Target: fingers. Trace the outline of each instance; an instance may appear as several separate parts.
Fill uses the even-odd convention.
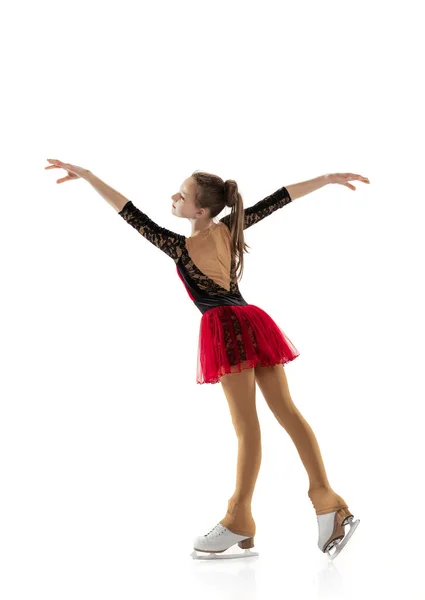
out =
[[[366,177],[362,176],[359,174],[348,173],[344,173],[343,175],[346,180],[353,180],[353,179],[365,182],[366,183],[370,183],[369,179]]]
[[[359,180],[362,181],[369,183],[370,183],[369,179],[366,177],[362,176],[358,174],[357,173],[354,177]]]
[[[56,168],[65,168],[64,163],[60,163],[62,162],[56,159],[47,159],[47,161],[52,163],[54,163],[50,165],[45,167],[46,170]]]
[[[67,169],[67,167],[72,166],[68,164],[56,159],[47,159],[47,161],[52,163],[53,164],[49,167],[52,168],[62,168]]]
[[[56,159],[47,159],[47,161],[52,163],[54,163],[45,167],[46,170],[51,169],[58,168],[62,168],[66,170],[67,170],[68,163],[64,163]],[[69,171],[68,170],[68,175],[64,177],[57,180],[56,183],[59,184],[76,178],[74,174],[70,175]]]

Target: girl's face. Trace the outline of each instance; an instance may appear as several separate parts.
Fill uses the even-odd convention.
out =
[[[191,176],[182,183],[178,192],[171,197],[172,201],[171,210],[175,216],[183,218],[196,219],[202,217],[207,217],[207,210],[203,208],[201,209],[196,208],[195,203],[195,198],[197,183]]]

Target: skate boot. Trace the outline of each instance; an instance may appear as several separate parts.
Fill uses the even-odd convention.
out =
[[[322,552],[327,553],[332,561],[339,554],[353,534],[361,520],[358,519],[354,521],[354,517],[347,508],[341,508],[338,510],[324,514],[316,515],[319,529],[319,533],[318,546]],[[349,524],[349,529],[346,534],[344,527]],[[335,547],[335,551],[331,554],[330,550]]]
[[[245,558],[253,556],[258,556],[258,552],[253,552],[249,549],[254,547],[254,538],[249,536],[235,534],[220,523],[218,523],[208,534],[196,537],[194,541],[194,550],[191,555],[193,559],[208,559]],[[245,551],[232,554],[221,554],[236,543]],[[204,556],[200,555],[196,552],[208,553]]]

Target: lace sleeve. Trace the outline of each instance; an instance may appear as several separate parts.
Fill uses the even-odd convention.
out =
[[[134,205],[132,201],[128,201],[118,213],[128,223],[138,231],[145,238],[176,261],[181,257],[182,251],[182,247],[185,242],[185,237],[181,235],[160,226],[153,221],[143,212]]]
[[[271,215],[275,211],[292,201],[288,191],[285,187],[282,187],[272,194],[254,204],[254,205],[244,209],[244,229],[245,229],[258,222],[267,216]],[[232,214],[228,214],[219,221],[226,224],[231,229],[231,218]]]

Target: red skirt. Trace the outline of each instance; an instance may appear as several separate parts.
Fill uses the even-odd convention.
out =
[[[263,366],[272,366],[280,363],[284,364],[299,356],[299,352],[285,334],[268,314],[260,308],[251,304],[241,306],[235,305],[223,305],[209,309],[202,315],[199,333],[196,382],[200,384],[205,383],[217,383],[221,376],[256,366],[258,362]]]

